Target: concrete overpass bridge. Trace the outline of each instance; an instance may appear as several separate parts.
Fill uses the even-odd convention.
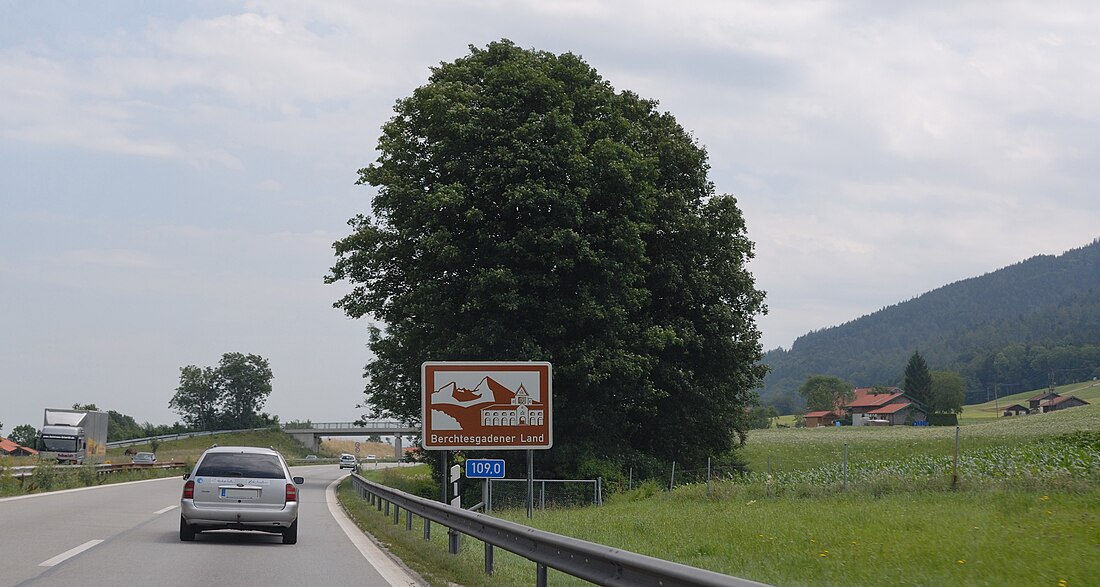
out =
[[[321,437],[356,436],[394,436],[395,458],[401,458],[403,450],[402,445],[402,436],[418,435],[422,432],[419,426],[413,427],[394,420],[380,420],[376,421],[367,421],[360,424],[352,422],[320,423],[312,422],[308,428],[298,425],[285,425],[282,430],[313,450],[319,448]]]

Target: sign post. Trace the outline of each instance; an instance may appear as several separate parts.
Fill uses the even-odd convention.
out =
[[[446,452],[458,450],[527,450],[528,518],[533,512],[533,451],[549,449],[553,444],[552,409],[552,368],[549,362],[429,362],[422,363],[422,399],[423,449],[443,451],[442,471],[447,472]],[[447,503],[447,488],[444,480],[442,502]],[[500,477],[483,476],[485,478],[503,478],[503,463],[501,459]],[[467,477],[471,477],[469,464],[467,460]]]

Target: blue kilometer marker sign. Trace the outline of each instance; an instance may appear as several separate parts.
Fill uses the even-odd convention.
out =
[[[504,478],[505,474],[505,461],[502,459],[469,459],[465,461],[466,478]]]

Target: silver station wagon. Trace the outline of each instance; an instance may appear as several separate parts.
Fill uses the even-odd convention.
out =
[[[180,541],[192,541],[201,531],[226,529],[260,531],[281,534],[284,545],[297,543],[299,485],[305,482],[302,477],[292,477],[286,462],[280,453],[272,449],[252,447],[215,447],[205,450],[192,471],[184,476],[185,481],[181,501]]]

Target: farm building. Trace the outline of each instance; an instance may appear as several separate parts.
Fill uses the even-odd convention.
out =
[[[1031,411],[1028,408],[1019,404],[1014,404],[1002,410],[1002,416],[1013,416],[1026,415]]]
[[[1042,403],[1058,397],[1060,395],[1052,391],[1045,391],[1028,399],[1028,406],[1032,413],[1040,413],[1043,411],[1041,408]]]
[[[1075,396],[1062,396],[1054,393],[1054,397],[1048,399],[1040,403],[1040,411],[1044,413],[1068,408],[1082,406],[1090,403]]]
[[[823,426],[833,426],[837,420],[841,418],[842,414],[835,410],[830,411],[814,411],[806,413],[804,416],[805,427],[809,428]]]

